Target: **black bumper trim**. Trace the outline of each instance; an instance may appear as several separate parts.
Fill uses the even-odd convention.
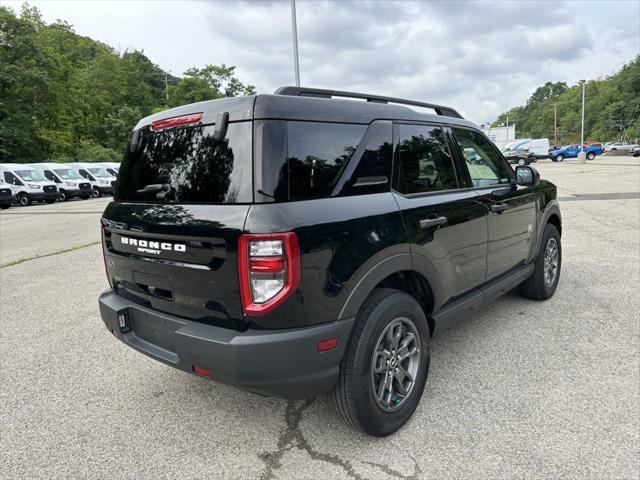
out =
[[[191,321],[160,312],[134,303],[117,294],[111,289],[100,295],[99,304],[102,318],[108,329],[127,345],[153,358],[184,371],[191,372],[193,365],[211,369],[213,380],[218,382],[265,395],[287,398],[311,398],[327,392],[332,388],[338,376],[340,362],[353,324],[354,318],[302,328],[282,330],[249,330],[241,332]],[[332,337],[340,337],[338,348],[327,352],[317,353],[317,342]],[[118,324],[118,313],[126,313],[132,330],[121,334]]]

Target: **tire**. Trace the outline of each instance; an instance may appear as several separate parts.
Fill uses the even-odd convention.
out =
[[[517,164],[521,166],[527,165],[529,163],[526,160],[521,158],[521,159],[518,160]]]
[[[536,300],[545,300],[553,296],[558,284],[561,270],[562,256],[562,251],[560,234],[555,226],[551,224],[547,224],[544,230],[540,250],[534,262],[535,267],[532,276],[519,286],[519,292],[523,297]],[[555,267],[555,272],[550,282],[547,274],[553,261],[550,258],[549,264],[546,259],[550,253],[549,249],[554,243],[557,253]]]
[[[58,198],[60,202],[65,202],[69,200],[69,198],[65,191],[61,190],[59,192]]]
[[[18,203],[22,206],[29,206],[32,204],[32,200],[30,196],[24,192],[19,194],[17,199]]]
[[[389,435],[404,425],[412,415],[420,401],[427,378],[430,358],[430,334],[424,311],[415,299],[406,293],[392,289],[375,289],[365,302],[358,313],[340,367],[339,377],[331,395],[332,403],[338,415],[345,423],[370,435],[380,437]],[[406,377],[402,383],[407,389],[406,397],[399,394],[399,378],[392,372],[391,385],[397,392],[382,388],[383,397],[387,397],[386,406],[377,398],[378,385],[387,386],[385,381],[390,370],[394,370],[394,365],[402,367],[413,373],[413,384]],[[415,353],[398,362],[399,355],[390,358],[382,354],[381,346],[390,347],[394,331],[399,332],[409,344],[408,350]],[[374,373],[374,360],[382,372]]]
[[[96,188],[93,188],[91,192],[91,197],[94,198],[99,198],[101,196],[101,192]]]
[[[560,162],[562,162],[564,160],[564,156],[562,155],[557,155],[555,161]]]
[[[595,154],[593,152],[589,152],[586,157],[589,160],[593,160],[595,158]]]

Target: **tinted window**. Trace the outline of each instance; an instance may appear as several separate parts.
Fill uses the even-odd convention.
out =
[[[367,127],[362,125],[358,125],[306,122],[287,122],[289,188],[289,200],[304,200],[316,198],[322,198],[330,196],[343,170],[356,149]]]
[[[255,124],[255,137],[254,153],[256,160],[255,166],[256,190],[256,202],[289,201],[289,191],[288,182],[289,178],[287,166],[287,134],[285,121],[267,120],[257,120]]]
[[[15,185],[22,185],[22,184],[15,175],[9,172],[4,172],[4,178],[7,183]]]
[[[393,146],[392,141],[392,122],[374,122],[369,128],[364,139],[364,147],[361,156],[341,191],[343,195],[379,193],[389,191],[391,178]]]
[[[399,162],[397,188],[399,192],[408,194],[430,192],[457,188],[457,181],[452,159],[445,138],[444,133],[440,127],[419,125],[411,125],[399,124]]]
[[[453,128],[453,131],[466,163],[473,185],[481,187],[486,186],[509,183],[513,177],[513,171],[509,165],[502,159],[496,147],[492,144],[481,134],[470,130]]]
[[[213,138],[214,126],[202,126],[187,128],[178,128],[152,133],[148,131],[142,137],[140,145],[136,152],[132,153],[128,150],[122,163],[118,180],[116,196],[116,201],[135,201],[159,203],[246,203],[252,201],[252,169],[251,165],[252,131],[251,122],[230,123],[226,136],[222,141]]]

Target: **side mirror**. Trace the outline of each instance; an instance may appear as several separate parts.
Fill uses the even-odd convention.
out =
[[[534,168],[530,166],[516,166],[516,181],[517,185],[528,186],[534,187],[539,184],[540,178],[539,172]]]

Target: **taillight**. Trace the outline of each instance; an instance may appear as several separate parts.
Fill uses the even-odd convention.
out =
[[[105,226],[101,226],[101,239],[103,258],[104,265],[107,278],[108,281],[111,288],[113,288],[110,275],[109,274],[107,266],[107,259],[106,255],[107,251],[105,234],[104,227]]]
[[[241,295],[244,313],[248,315],[263,315],[269,312],[279,305],[297,289],[300,279],[300,257],[298,243],[296,234],[292,232],[271,234],[249,234],[241,235],[238,242],[238,264]]]
[[[202,113],[196,113],[192,114],[169,118],[155,121],[151,123],[151,131],[157,131],[162,130],[179,126],[183,126],[196,124],[200,122],[202,118]]]

